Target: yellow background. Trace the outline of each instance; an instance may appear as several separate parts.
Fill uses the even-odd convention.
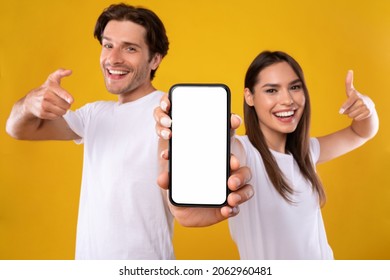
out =
[[[328,201],[323,211],[329,241],[337,259],[390,259],[390,171],[389,160],[390,146],[389,113],[390,95],[389,79],[390,69],[390,2],[381,0],[362,1],[350,0],[298,1],[282,0],[278,1],[188,0],[146,0],[130,2],[153,9],[165,23],[170,41],[170,51],[157,72],[154,85],[167,92],[172,84],[180,82],[215,82],[228,84],[232,92],[232,110],[242,115],[242,98],[244,74],[251,61],[261,50],[284,50],[296,58],[304,69],[312,101],[312,135],[322,135],[349,125],[349,120],[337,112],[345,99],[344,80],[348,69],[355,69],[355,88],[373,98],[380,116],[381,126],[377,136],[363,147],[347,155],[318,167],[327,191]],[[0,259],[73,259],[82,161],[82,147],[70,142],[24,142],[11,139],[4,130],[6,120],[14,102],[45,81],[48,75],[59,67],[73,69],[73,75],[63,80],[63,85],[75,98],[74,109],[92,101],[115,98],[106,92],[99,66],[100,45],[92,36],[95,22],[102,10],[113,2],[92,0],[22,1],[1,1],[0,8]],[[215,226],[197,229],[175,226],[174,244],[178,259],[238,259],[238,254],[230,238],[226,222]]]

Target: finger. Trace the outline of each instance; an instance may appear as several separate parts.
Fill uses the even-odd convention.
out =
[[[153,112],[153,116],[155,120],[155,121],[162,125],[162,126],[167,128],[171,127],[172,121],[171,119],[165,111],[160,107],[156,107]]]
[[[71,70],[61,69],[59,69],[49,75],[47,81],[49,81],[55,83],[59,85],[61,84],[61,79],[65,77],[69,76],[73,73],[72,72]]]
[[[240,116],[235,114],[231,114],[231,128],[234,129],[238,129],[242,122],[242,120]]]
[[[160,107],[156,107],[154,110],[153,115],[156,122],[161,124],[164,127],[170,128],[172,122],[171,119],[167,113],[161,108],[161,104]]]
[[[231,153],[230,162],[230,167],[232,171],[238,170],[240,167],[240,163],[237,157],[232,154]]]
[[[254,194],[254,190],[252,186],[248,184],[236,191],[229,194],[228,198],[228,202],[229,206],[234,207],[239,205],[247,201],[251,198],[252,198]]]
[[[66,113],[70,106],[69,104],[55,95],[52,96],[55,96],[51,98],[54,100],[49,100],[49,98],[46,98],[42,104],[42,113],[43,115],[52,114],[56,115],[57,117],[62,116]]]
[[[69,76],[72,74],[72,70],[59,69],[58,70],[50,74],[48,78],[45,83],[46,86],[51,87],[53,92],[63,99],[66,100],[67,103],[72,104],[74,101],[73,97],[66,91],[64,90],[60,87],[62,77],[63,78]]]
[[[230,137],[233,137],[235,134],[235,130],[238,129],[242,122],[242,120],[239,115],[233,114],[231,114],[231,118],[230,122],[231,126],[230,133]]]
[[[245,166],[246,167],[241,167],[237,170],[233,172],[232,173],[228,180],[227,185],[228,183],[228,187],[231,191],[235,191],[246,185],[251,179],[252,177],[251,172],[249,168]]]
[[[169,154],[168,149],[163,150],[160,154],[160,157],[165,160],[169,160]]]
[[[160,173],[157,179],[157,182],[160,187],[161,188],[167,190],[169,186],[169,176],[168,172],[164,172]]]
[[[238,206],[235,207],[225,206],[223,207],[222,207],[220,211],[221,215],[225,218],[228,218],[236,216],[239,212],[240,210]]]
[[[164,112],[168,113],[170,109],[170,101],[167,94],[164,94],[161,99],[160,102],[160,107]]]
[[[352,90],[350,94],[349,95],[348,99],[344,102],[339,111],[340,114],[346,114],[347,110],[349,110],[355,103],[359,98],[355,90]]]
[[[363,113],[362,113],[353,118],[355,121],[360,121],[365,119],[369,117],[370,117],[370,113],[365,112]]]
[[[171,127],[171,123],[172,123],[170,118],[160,107],[156,107],[154,111],[154,118],[156,122],[155,128],[156,130],[157,135],[161,137],[166,140],[170,139],[171,134],[171,130],[169,128]]]
[[[58,86],[54,86],[56,87],[52,87],[51,89],[57,96],[63,100],[69,105],[68,108],[74,101],[74,99],[72,95],[68,92],[62,88]]]
[[[360,120],[369,117],[371,113],[367,106],[360,100],[358,100],[349,110],[345,112],[351,118],[355,120]]]
[[[164,140],[169,140],[171,137],[171,130],[169,129],[164,128],[161,124],[157,123],[156,123],[155,127],[157,135],[163,139]]]
[[[35,108],[34,110],[37,117],[44,119],[54,119],[64,115],[70,107],[70,104],[57,95],[51,88],[48,89],[43,86],[36,90],[32,92],[28,95],[28,99],[31,103],[31,108]]]

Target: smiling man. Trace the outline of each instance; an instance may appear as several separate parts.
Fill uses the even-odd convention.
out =
[[[51,74],[42,86],[30,92],[15,104],[7,123],[7,130],[10,135],[18,139],[39,140],[73,140],[84,145],[84,162],[77,231],[76,259],[174,259],[172,244],[172,216],[166,207],[165,198],[156,184],[158,168],[157,136],[154,129],[153,109],[158,105],[163,92],[155,90],[151,82],[162,59],[167,53],[169,44],[163,23],[151,10],[120,4],[111,6],[104,10],[96,22],[94,34],[102,46],[100,61],[106,87],[109,92],[118,96],[118,102],[108,101],[100,101],[88,104],[75,111],[69,110],[73,101],[72,95],[60,86],[61,79],[72,74],[70,70],[60,69]]]
[[[157,69],[168,50],[169,44],[164,25],[155,13],[147,9],[123,4],[109,6],[100,16],[97,21],[94,34],[102,46],[100,61],[106,87],[109,92],[118,96],[118,102],[108,101],[100,101],[88,104],[75,111],[69,110],[74,99],[71,94],[60,86],[61,79],[70,75],[72,71],[60,69],[51,74],[42,86],[31,91],[14,105],[7,123],[7,132],[14,138],[32,140],[73,140],[84,145],[84,162],[77,231],[76,259],[174,259],[172,242],[173,218],[168,206],[166,192],[160,189],[157,184],[158,170],[158,136],[155,131],[154,109],[158,106],[164,93],[155,89],[151,83]],[[229,205],[216,209],[188,209],[188,223],[195,225],[201,215],[206,215],[213,224],[237,214],[237,206],[250,198],[244,195],[249,177],[248,170],[235,165],[228,185],[232,191]]]

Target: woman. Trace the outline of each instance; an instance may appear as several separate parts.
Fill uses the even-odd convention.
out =
[[[353,72],[349,71],[346,78],[346,87],[347,99],[339,111],[353,119],[351,125],[328,135],[316,138],[309,138],[310,118],[310,101],[302,70],[298,63],[289,55],[280,51],[274,52],[267,51],[258,55],[248,69],[245,79],[245,100],[244,107],[246,136],[234,136],[231,149],[238,163],[231,165],[233,170],[241,166],[240,173],[235,172],[234,176],[240,184],[240,190],[229,195],[228,205],[220,209],[219,219],[215,219],[213,209],[206,209],[202,212],[198,211],[194,224],[193,208],[169,207],[176,218],[184,226],[207,226],[228,217],[231,234],[238,247],[241,259],[333,259],[333,252],[328,244],[320,207],[325,204],[325,193],[322,184],[315,171],[315,165],[335,158],[353,150],[362,145],[377,133],[379,124],[378,117],[373,103],[369,98],[358,93],[353,86]],[[170,137],[170,120],[167,113],[171,107],[166,95],[162,97],[161,107],[155,109],[156,131],[164,140]],[[160,173],[159,186],[168,189],[168,172]],[[232,116],[232,128],[238,128],[237,117]],[[235,191],[234,180],[228,180],[229,188]],[[162,154],[163,159],[169,158],[166,149]],[[245,172],[249,167],[252,177]],[[238,203],[241,210],[238,215]]]
[[[347,101],[341,106],[340,113],[348,115],[352,120],[351,126],[326,136],[315,138],[309,138],[310,118],[310,101],[302,70],[298,63],[286,53],[265,51],[257,56],[246,73],[244,93],[245,97],[244,108],[246,136],[236,136],[233,145],[233,152],[239,159],[242,165],[247,165],[252,170],[252,179],[249,183],[254,187],[254,198],[240,206],[240,214],[228,221],[232,236],[238,247],[241,259],[333,259],[333,254],[327,240],[320,208],[325,202],[325,192],[315,170],[315,164],[325,162],[342,155],[362,145],[376,134],[378,127],[378,118],[372,101],[359,93],[353,88],[353,72],[349,71],[346,80]]]

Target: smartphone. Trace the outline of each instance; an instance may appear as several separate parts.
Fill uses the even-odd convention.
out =
[[[169,168],[170,180],[169,195],[171,203],[177,206],[189,206],[218,207],[226,204],[228,192],[227,182],[230,170],[230,90],[225,84],[176,84],[169,89],[169,97],[171,105],[170,116],[172,121],[171,130],[172,134],[169,145]]]

